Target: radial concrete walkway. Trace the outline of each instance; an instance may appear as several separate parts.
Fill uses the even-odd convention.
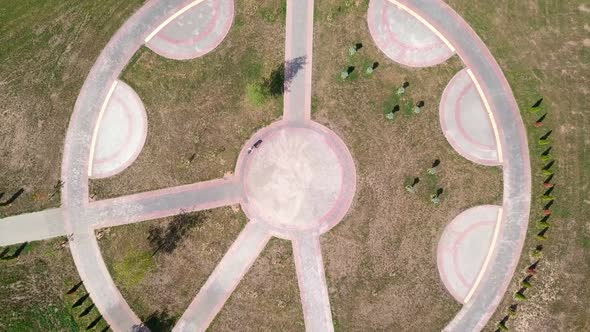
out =
[[[95,229],[121,225],[188,212],[240,203],[250,220],[176,325],[174,331],[204,331],[273,235],[292,240],[306,330],[311,331],[333,331],[330,303],[325,278],[319,237],[341,221],[351,204],[356,188],[356,173],[352,157],[343,142],[330,130],[310,120],[311,104],[313,25],[313,0],[288,0],[285,54],[287,85],[283,120],[259,131],[244,146],[238,159],[235,175],[221,179],[94,202],[88,198],[88,180],[96,161],[118,151],[126,144],[108,143],[125,141],[112,136],[101,137],[101,116],[111,123],[109,112],[117,112],[111,117],[121,119],[124,107],[111,105],[110,97],[121,95],[137,109],[142,109],[131,91],[116,94],[120,73],[139,48],[145,44],[162,55],[175,59],[193,58],[210,51],[221,42],[233,20],[233,1],[227,0],[153,0],[148,2],[123,25],[103,50],[88,76],[77,100],[66,138],[62,168],[62,208],[7,218],[0,222],[0,244],[4,245],[68,234],[73,258],[82,279],[96,306],[114,331],[147,330],[120,294],[108,272],[94,234]],[[507,82],[486,47],[465,22],[443,2],[432,0],[372,0],[368,16],[372,34],[379,47],[395,61],[412,66],[426,66],[441,62],[456,52],[465,63],[497,136],[498,159],[503,168],[505,189],[501,213],[480,272],[465,267],[465,261],[481,261],[485,248],[466,256],[460,248],[453,273],[445,273],[452,287],[462,276],[471,286],[462,309],[445,330],[452,331],[479,331],[496,308],[507,287],[519,257],[526,230],[530,200],[530,175],[527,145],[521,120]],[[463,240],[443,236],[443,243],[457,243],[459,248],[470,241],[469,235]],[[135,158],[121,158],[114,169],[120,170]],[[460,299],[465,290],[454,291]],[[141,148],[134,147],[132,157]]]

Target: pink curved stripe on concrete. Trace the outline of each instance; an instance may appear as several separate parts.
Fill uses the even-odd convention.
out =
[[[401,9],[386,0],[371,0],[369,4],[369,8],[367,16],[368,25],[371,36],[378,47],[385,55],[394,61],[401,64],[412,67],[426,67],[436,65],[445,62],[455,53],[445,45],[446,44],[414,18]],[[401,30],[405,30],[405,32],[395,31],[391,30],[391,24],[397,24]]]
[[[201,32],[191,38],[181,39],[175,38],[167,34],[165,29],[159,33],[153,38],[160,38],[167,42],[171,44],[179,45],[194,44],[200,41],[209,35],[215,26],[220,16],[219,6],[221,0],[212,0],[214,3],[214,15],[209,21],[203,32]],[[191,10],[198,10],[200,6],[204,6],[206,2],[204,2],[198,6],[195,7]],[[184,15],[188,14],[190,11],[178,17],[175,21],[180,21]]]
[[[479,95],[466,69],[463,69],[452,78],[445,89],[442,96],[439,107],[439,116],[442,131],[450,145],[461,155],[465,158],[476,163],[489,166],[493,166],[500,165],[495,140],[494,130],[492,126],[491,120]],[[472,122],[465,128],[464,120],[465,114],[469,114]],[[465,97],[469,93],[469,100]]]
[[[222,43],[229,31],[234,18],[234,0],[212,0],[209,2],[204,2],[197,5],[173,20],[157,34],[152,39],[147,42],[146,46],[158,54],[164,57],[177,60],[187,60],[196,58],[204,55],[210,52]],[[173,35],[179,33],[179,29],[189,27],[187,24],[180,24],[186,18],[198,23],[206,23],[204,29],[196,35],[187,38],[185,36],[179,37]],[[212,2],[215,4],[214,15],[209,22],[201,22],[198,17],[206,4]]]
[[[122,144],[120,149],[110,152],[110,154],[96,158],[92,159],[95,164],[99,164],[112,161],[121,155],[128,146],[130,139],[130,134],[133,129],[132,121],[133,123],[132,117],[130,113],[129,108],[125,101],[118,96],[113,95],[112,98],[113,103],[117,103],[117,104],[121,105],[121,108],[125,114],[127,125],[127,129],[125,133],[125,139],[123,144]]]
[[[147,136],[147,115],[141,99],[133,89],[122,81],[119,81],[105,109],[103,119],[99,125],[99,130],[97,134],[96,148],[94,151],[93,165],[91,179],[104,178],[112,176],[119,173],[131,165],[138,157],[145,143]],[[117,127],[118,123],[110,123],[108,113],[118,111],[117,104],[119,104],[126,113],[128,119],[126,137],[125,141],[121,144],[117,145],[113,142],[109,142],[107,137],[112,129]],[[105,147],[111,150],[105,151]]]
[[[442,234],[437,247],[437,263],[439,274],[443,283],[451,295],[460,303],[464,303],[464,300],[474,283],[478,273],[482,266],[489,250],[500,207],[493,205],[481,205],[465,210],[456,217],[447,225]],[[466,241],[471,242],[474,247],[470,247],[468,252],[461,252],[458,250],[468,250],[464,246]],[[470,254],[475,256],[468,257],[466,260],[459,259],[459,254]],[[471,270],[472,274],[469,279],[464,276],[464,271]],[[472,242],[476,237],[480,240],[475,243]]]
[[[462,253],[460,247],[461,243],[475,236],[477,231],[484,232],[481,228],[484,227],[489,226],[489,234],[490,240],[493,234],[493,230],[496,220],[488,220],[484,221],[480,221],[478,225],[474,225],[467,230],[456,242],[452,249],[452,260],[455,267],[457,267],[455,272],[459,280],[465,287],[469,289],[473,286],[475,279],[478,276],[473,276],[473,278],[465,276],[464,272],[465,268],[461,268],[462,262],[461,258],[458,256]],[[476,265],[483,266],[484,260],[478,261],[473,260],[468,262],[468,265]],[[489,251],[489,247],[485,252]],[[485,255],[481,258],[485,259]],[[485,232],[488,233],[487,229]]]

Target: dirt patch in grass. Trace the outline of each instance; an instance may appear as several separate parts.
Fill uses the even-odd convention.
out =
[[[144,47],[137,53],[122,75],[122,79],[131,85],[142,99],[148,115],[148,131],[146,143],[137,160],[130,167],[119,174],[110,178],[91,182],[91,193],[101,198],[185,184],[222,177],[226,173],[234,170],[238,154],[245,141],[258,129],[279,118],[282,111],[282,96],[251,96],[251,87],[261,85],[284,60],[284,23],[282,17],[283,1],[257,1],[251,0],[236,2],[235,20],[228,35],[218,48],[203,57],[187,61],[167,60]]]
[[[290,241],[274,238],[269,241],[267,246],[240,283],[210,327],[210,331],[301,331],[305,330],[294,262],[292,254],[292,246]]]
[[[3,200],[21,188],[26,190],[10,207],[0,207],[0,217],[25,212],[43,209],[59,205],[59,195],[49,198],[59,178],[63,144],[70,116],[79,91],[87,74],[99,53],[115,31],[134,10],[140,5],[141,1],[119,1],[109,0],[98,3],[89,2],[53,0],[41,2],[29,0],[3,0],[0,15],[0,43],[4,45],[0,49],[0,117],[0,193],[5,193]]]
[[[29,243],[17,258],[0,260],[0,306],[4,309],[0,313],[0,330],[5,331],[86,331],[86,327],[92,323],[100,314],[93,305],[91,298],[85,297],[86,293],[83,285],[68,295],[68,292],[79,280],[70,252],[67,247],[63,248],[59,245],[64,239],[58,238],[50,241],[35,242]],[[14,246],[0,248],[0,253],[8,249],[7,257],[12,255],[19,248]],[[102,320],[97,322],[97,329],[101,330],[108,325]]]
[[[316,108],[313,117],[339,134],[350,149],[356,164],[358,177],[355,202],[347,217],[337,226],[322,237],[322,246],[333,313],[336,329],[342,331],[384,330],[403,331],[440,331],[461,307],[447,292],[439,278],[436,263],[436,248],[444,227],[456,216],[467,208],[481,204],[500,204],[502,193],[501,169],[479,166],[460,157],[451,147],[442,134],[438,113],[438,105],[444,87],[462,65],[456,56],[444,64],[432,68],[412,69],[399,66],[386,58],[373,44],[366,23],[366,1],[323,1],[316,4],[314,52],[314,97]],[[389,121],[385,116],[395,105],[395,92],[406,81],[410,83],[394,119]],[[407,178],[420,177],[416,195],[404,190]],[[440,170],[436,176],[427,175],[426,170],[436,158],[441,160]],[[354,66],[357,75],[344,81],[340,79],[340,72],[349,66]],[[434,206],[429,197],[439,188],[443,188],[440,206]],[[420,100],[426,104],[419,115],[408,110]],[[348,48],[359,42],[364,45],[352,58],[348,53]],[[365,74],[366,67],[376,61],[380,66],[370,75]]]
[[[533,176],[533,199],[529,229],[522,256],[512,283],[501,304],[485,330],[494,331],[498,322],[506,315],[508,306],[513,303],[519,303],[517,315],[505,324],[513,331],[590,331],[590,284],[588,280],[590,273],[590,227],[588,221],[590,202],[588,191],[590,184],[590,141],[588,137],[590,118],[585,110],[590,96],[590,48],[583,44],[588,35],[590,14],[583,10],[585,1],[508,1],[482,2],[475,6],[470,1],[452,0],[449,4],[465,18],[482,38],[502,68],[512,88],[527,126]],[[539,230],[537,221],[542,218],[542,210],[546,202],[542,202],[544,176],[540,170],[548,163],[539,159],[546,146],[538,145],[538,139],[552,129],[551,138],[552,145],[551,155],[555,158],[553,183],[557,184],[552,194],[556,199],[550,210],[554,211],[548,221],[551,226],[546,241],[539,241],[536,236]],[[532,251],[538,243],[544,246],[537,276],[531,280],[532,288],[524,292],[529,299],[525,302],[516,301],[512,295],[521,287],[520,282],[526,275],[525,268],[540,257],[533,257]],[[544,98],[541,111],[532,115],[528,110],[540,97]],[[532,124],[547,112],[543,127],[535,128]]]
[[[103,237],[99,242],[104,258],[116,284],[131,307],[144,322],[150,319],[161,322],[168,320],[173,323],[181,316],[245,224],[247,218],[240,212],[235,212],[229,208],[222,208],[183,215],[182,217],[171,217],[130,225],[106,229]],[[184,231],[172,236],[166,236],[179,220],[193,224]],[[155,230],[162,230],[167,241],[154,241]]]

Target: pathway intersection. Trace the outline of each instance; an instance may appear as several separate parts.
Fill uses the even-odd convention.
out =
[[[114,175],[129,166],[141,151],[148,126],[141,100],[129,86],[118,80],[122,70],[141,46],[145,45],[164,57],[178,60],[195,58],[210,52],[222,42],[231,27],[234,16],[234,0],[150,0],[116,32],[100,55],[88,76],[77,100],[66,138],[62,166],[62,204],[60,208],[6,218],[0,221],[0,246],[73,234],[70,247],[78,272],[98,309],[114,331],[132,331],[141,328],[141,321],[124,300],[108,272],[95,236],[95,230],[206,209],[239,204],[250,220],[174,327],[174,331],[205,331],[271,238],[275,236],[291,240],[306,328],[310,331],[334,331],[319,236],[328,231],[343,219],[353,201],[357,182],[354,161],[347,147],[335,133],[311,120],[313,22],[314,0],[287,0],[285,62],[290,84],[284,95],[283,119],[262,129],[246,142],[239,156],[234,175],[219,179],[99,201],[90,201],[88,195],[88,179]],[[443,133],[459,154],[476,163],[501,166],[504,174],[504,194],[502,206],[481,206],[467,210],[450,223],[441,238],[438,253],[439,272],[447,289],[464,306],[445,331],[480,331],[497,307],[508,286],[521,252],[527,225],[530,202],[530,174],[527,143],[523,125],[511,91],[498,65],[477,35],[448,5],[438,0],[371,0],[367,14],[368,24],[375,43],[392,60],[406,66],[421,67],[438,64],[457,54],[466,66],[449,84],[442,98],[440,111]],[[261,144],[249,154],[248,148],[260,140]]]

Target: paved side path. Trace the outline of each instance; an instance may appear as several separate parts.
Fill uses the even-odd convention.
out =
[[[310,120],[311,112],[312,57],[313,39],[313,22],[314,0],[288,0],[287,4],[285,60],[285,78],[284,111],[283,118],[293,125],[301,125]]]
[[[208,181],[171,188],[164,189],[99,201],[89,205],[86,214],[85,220],[95,228],[100,228],[118,226],[146,220],[161,218],[174,215],[236,204],[240,203],[241,195],[241,186],[233,178]]]
[[[59,208],[55,208],[33,213],[4,218],[0,220],[0,246],[4,246],[31,241],[42,240],[65,235],[66,232],[63,220],[63,211]]]
[[[423,18],[449,40],[465,64],[472,72],[490,106],[498,127],[503,158],[503,174],[504,186],[503,207],[504,211],[499,230],[498,241],[488,267],[471,299],[448,325],[444,331],[478,331],[483,328],[494,312],[505,294],[516,268],[524,242],[527,230],[531,196],[531,180],[529,155],[526,134],[519,110],[509,85],[497,63],[486,46],[466,22],[445,3],[439,0],[389,0],[402,4]]]
[[[217,266],[192,302],[177,323],[173,330],[176,332],[186,332],[205,331],[221,309],[240,281],[249,269],[269,241],[271,236],[264,225],[254,222],[249,222],[229,249]]]
[[[328,292],[325,278],[325,274],[320,245],[319,239],[318,235],[311,234],[309,235],[303,235],[298,238],[293,240],[293,253],[295,262],[302,305],[304,316],[306,331],[311,332],[329,332],[334,331]]]

